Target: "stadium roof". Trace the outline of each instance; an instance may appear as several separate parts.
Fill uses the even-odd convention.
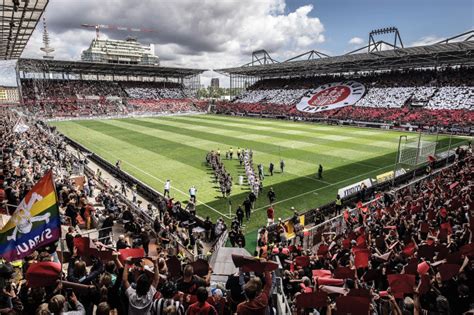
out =
[[[0,60],[13,59],[19,58],[23,51],[41,16],[49,1],[50,0],[2,0],[2,4],[0,4],[1,15],[0,18]]]
[[[19,59],[19,70],[26,72],[48,73],[50,72],[63,73],[105,75],[125,75],[148,76],[152,76],[176,78],[186,77],[200,74],[207,70],[184,68],[166,67],[147,65],[129,65],[75,61],[50,60],[36,59]]]
[[[299,76],[330,73],[337,73],[361,71],[388,70],[395,69],[461,65],[474,65],[474,39],[460,42],[441,42],[433,45],[386,50],[361,53],[348,54],[334,57],[323,57],[318,59],[299,61],[290,61],[261,65],[245,66],[215,70],[218,72],[230,75],[240,75],[260,77],[268,77]]]

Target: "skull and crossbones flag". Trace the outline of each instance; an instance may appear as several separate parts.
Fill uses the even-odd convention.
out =
[[[8,261],[12,261],[20,259],[31,254],[37,248],[59,240],[61,231],[60,226],[60,219],[56,193],[51,170],[46,173],[28,193],[18,206],[10,219],[7,223],[0,231],[0,256]]]

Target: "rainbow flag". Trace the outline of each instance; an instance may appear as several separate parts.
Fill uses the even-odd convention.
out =
[[[60,238],[61,231],[60,224],[60,219],[56,193],[51,169],[40,180],[27,194],[18,206],[11,218],[7,223],[0,231],[0,256],[9,261],[17,260],[29,255],[37,248],[56,241]]]

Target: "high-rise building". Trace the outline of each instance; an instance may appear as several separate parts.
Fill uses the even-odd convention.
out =
[[[19,103],[19,95],[18,88],[16,87],[0,86],[0,104],[15,104]]]
[[[97,39],[93,39],[89,48],[83,51],[81,57],[82,61],[99,62],[105,63],[124,64],[154,65],[159,66],[159,57],[154,55],[154,50],[152,46],[143,46],[134,38],[129,37],[125,40]]]
[[[213,88],[219,88],[219,78],[211,78],[211,81],[210,86]]]

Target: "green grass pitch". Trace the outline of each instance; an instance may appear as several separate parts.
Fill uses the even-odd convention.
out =
[[[233,216],[237,207],[249,193],[249,186],[238,186],[237,176],[244,173],[236,158],[236,148],[251,148],[254,153],[255,170],[258,163],[263,163],[267,174],[270,161],[275,164],[276,173],[272,176],[266,175],[264,182],[265,192],[258,200],[250,221],[246,223],[246,233],[253,236],[256,229],[266,224],[266,210],[268,206],[267,189],[273,187],[277,197],[275,208],[276,217],[288,218],[292,206],[301,211],[321,205],[334,200],[338,189],[363,179],[372,177],[392,169],[400,135],[407,134],[409,138],[416,139],[418,134],[362,128],[334,126],[274,120],[210,115],[190,115],[147,118],[134,118],[110,120],[92,120],[52,122],[60,131],[112,163],[122,159],[122,169],[161,192],[165,179],[172,179],[172,198],[183,201],[188,200],[188,188],[194,184],[198,190],[198,214],[202,217],[210,216],[214,220],[221,216],[228,221]],[[234,151],[234,160],[225,160],[226,169],[232,174],[234,182],[231,200],[232,210],[229,214],[229,202],[222,198],[213,180],[212,170],[207,168],[204,161],[207,151],[220,148],[222,157],[231,146]],[[440,135],[437,150],[447,149],[448,138]],[[318,163],[325,167],[322,181],[316,178]],[[285,173],[279,173],[279,158],[285,159]],[[434,140],[437,136],[424,136],[423,140]],[[457,138],[452,141],[453,147],[463,139]]]

